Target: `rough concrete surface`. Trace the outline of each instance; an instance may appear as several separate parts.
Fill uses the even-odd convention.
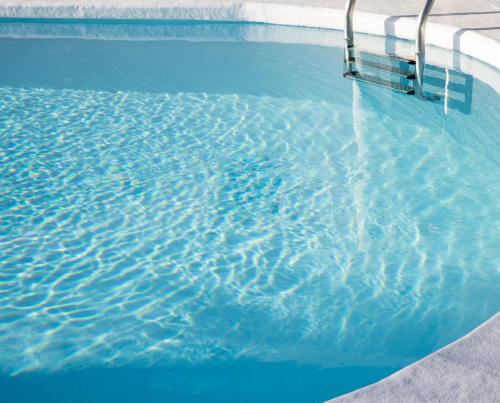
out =
[[[377,383],[332,400],[330,402],[341,403],[346,402],[404,402],[408,403],[417,402],[480,402],[491,403],[500,402],[500,312],[466,336],[410,366]]]

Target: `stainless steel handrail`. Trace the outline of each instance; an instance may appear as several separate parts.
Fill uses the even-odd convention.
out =
[[[426,2],[418,17],[417,23],[416,38],[416,47],[415,54],[417,86],[416,87],[416,94],[421,97],[425,97],[423,94],[424,74],[425,62],[425,30],[427,21],[431,10],[434,4],[435,0],[426,0]]]
[[[345,45],[345,54],[344,56],[346,61],[349,61],[352,55],[351,51],[354,45],[353,20],[353,14],[356,0],[347,0],[345,8],[345,29],[344,33]],[[347,63],[347,68],[349,73],[352,73],[352,65],[349,63]]]

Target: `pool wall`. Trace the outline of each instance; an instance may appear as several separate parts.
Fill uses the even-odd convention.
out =
[[[277,0],[244,1],[238,0],[142,0],[140,2],[129,0],[21,0],[4,0],[0,6],[0,17],[6,18],[69,19],[118,19],[141,20],[190,20],[254,22],[343,30],[344,25],[343,0],[293,0],[289,1]],[[494,24],[500,6],[488,1],[483,0],[474,2],[474,8],[491,3],[493,11],[479,12],[473,23],[480,21],[484,26],[471,27],[458,25],[469,20],[460,21],[461,14],[475,14],[469,11],[462,13],[448,13],[454,17],[447,24],[432,22],[432,15],[427,27],[427,44],[446,49],[455,50],[496,67],[500,69],[500,43],[495,32],[498,28],[498,22]],[[354,27],[357,32],[383,36],[392,36],[402,39],[414,40],[415,34],[415,17],[411,15],[392,15],[361,11],[355,13]],[[384,9],[393,4],[393,10],[405,10],[397,0],[391,0],[384,5]],[[363,10],[363,1],[359,8]]]

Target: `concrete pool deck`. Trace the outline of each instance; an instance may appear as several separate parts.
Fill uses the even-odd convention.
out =
[[[500,312],[492,318],[467,335],[457,341],[392,375],[374,384],[329,401],[331,403],[364,402],[495,402],[500,401]]]
[[[0,4],[0,18],[75,19],[176,19],[259,22],[324,28],[343,29],[343,0],[127,0],[2,0]],[[377,383],[339,398],[333,401],[399,402],[440,401],[461,402],[478,401],[485,402],[500,401],[500,313],[468,335],[439,351]],[[456,0],[437,0],[429,21],[427,36],[427,43],[445,49],[458,51],[478,59],[496,68],[500,68],[500,0],[478,0],[474,1]],[[415,32],[415,19],[422,2],[404,2],[400,0],[381,2],[359,0],[355,14],[354,27],[357,32],[413,40]]]

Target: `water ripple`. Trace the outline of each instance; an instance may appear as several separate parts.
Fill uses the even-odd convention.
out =
[[[211,95],[203,93],[158,94],[64,90],[0,88],[0,368],[8,373],[100,364],[116,366],[131,363],[153,364],[251,357],[266,360],[293,360],[330,366],[353,365],[401,365],[459,335],[482,313],[499,309],[495,286],[500,278],[497,254],[499,205],[498,164],[432,127],[385,117],[366,107],[361,123],[353,126],[351,105],[246,95]]]

